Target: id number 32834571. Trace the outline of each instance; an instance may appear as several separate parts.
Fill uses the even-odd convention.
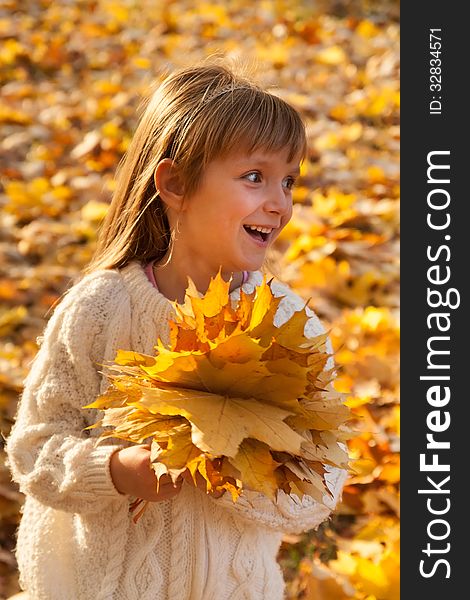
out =
[[[429,114],[436,115],[440,115],[442,111],[442,61],[441,57],[442,51],[442,45],[441,29],[429,29],[429,51],[430,55],[429,62],[429,90],[431,95],[429,105]]]

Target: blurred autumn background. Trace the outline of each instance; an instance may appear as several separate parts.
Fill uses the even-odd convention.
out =
[[[274,0],[215,2],[199,0],[3,0],[0,6],[0,120],[2,132],[0,143],[0,427],[3,438],[9,433],[22,383],[37,349],[36,338],[40,335],[53,305],[92,255],[99,224],[105,214],[114,185],[113,174],[136,125],[136,109],[152,83],[165,72],[215,53],[240,58],[256,66],[255,78],[298,108],[307,123],[310,150],[295,191],[294,216],[276,246],[278,274],[313,306],[331,333],[339,371],[337,389],[346,393],[358,436],[351,441],[352,470],[336,515],[316,532],[284,538],[279,558],[286,580],[289,599],[341,600],[397,600],[399,596],[399,249],[399,10],[397,1]],[[0,597],[5,598],[18,590],[15,561],[12,552],[23,497],[10,480],[3,452],[0,456]]]

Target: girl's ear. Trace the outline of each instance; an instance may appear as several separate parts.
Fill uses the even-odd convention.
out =
[[[184,189],[183,183],[173,160],[169,158],[165,158],[160,161],[155,169],[154,180],[156,188],[159,192],[161,200],[169,207],[178,212],[182,209],[183,205]]]

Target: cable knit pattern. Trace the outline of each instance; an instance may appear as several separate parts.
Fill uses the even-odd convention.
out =
[[[133,598],[138,597],[142,600],[150,600],[155,596],[152,588],[161,589],[165,586],[163,573],[160,563],[155,555],[155,549],[159,543],[164,527],[164,507],[160,506],[163,510],[157,510],[151,505],[136,525],[128,546],[125,563],[127,567],[123,573],[122,589],[124,598]]]
[[[122,510],[113,510],[113,514],[109,515],[111,525],[108,538],[105,542],[111,550],[108,562],[105,566],[104,575],[97,598],[100,600],[106,600],[115,597],[115,592],[121,572],[122,572],[124,553],[128,539],[128,530],[129,524],[128,519],[123,518]],[[79,597],[88,598],[78,585],[76,593],[80,593]],[[91,560],[95,556],[96,550],[88,548]],[[92,563],[89,571],[84,573],[95,573],[96,566]],[[68,592],[63,597],[70,597]],[[95,537],[92,531],[90,538]]]
[[[239,534],[240,540],[235,552],[232,567],[238,585],[231,597],[234,600],[252,599],[254,591],[254,582],[256,578],[256,573],[258,569],[254,569],[261,558],[259,552],[252,553],[251,549],[256,547],[256,529],[248,530],[243,522],[239,521],[235,521]]]
[[[187,509],[188,508],[191,496],[190,491],[184,483],[180,493],[173,502],[172,511],[172,520],[171,527],[172,547],[169,578],[168,594],[169,598],[179,598],[182,600],[191,600],[190,591],[190,583],[188,580],[188,575],[191,571],[193,563],[193,556],[196,551],[193,541],[193,530],[194,512]]]
[[[7,443],[7,454],[13,477],[27,497],[18,533],[17,553],[21,584],[35,600],[282,600],[284,585],[276,557],[284,532],[298,532],[317,527],[335,509],[347,472],[331,468],[327,478],[333,497],[328,508],[307,497],[300,501],[281,492],[275,503],[260,493],[246,491],[235,504],[228,494],[217,500],[184,483],[180,494],[171,501],[151,504],[138,523],[134,524],[129,513],[129,498],[118,493],[113,484],[109,468],[110,455],[124,445],[116,440],[97,440],[100,430],[84,430],[98,418],[97,411],[82,409],[106,389],[107,381],[102,373],[104,364],[113,360],[119,348],[152,354],[158,336],[166,343],[169,338],[168,320],[173,310],[168,300],[153,287],[140,264],[133,262],[120,270],[98,271],[86,276],[69,290],[48,322],[40,349],[32,364],[19,405],[16,421]],[[305,303],[287,287],[273,282],[274,295],[283,296],[274,322],[279,325]],[[324,331],[317,317],[312,313],[306,328],[306,335],[316,335]],[[250,273],[242,289],[249,292],[262,281],[262,274]],[[239,289],[230,294],[234,302],[239,296]]]

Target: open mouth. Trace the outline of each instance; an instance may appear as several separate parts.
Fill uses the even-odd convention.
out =
[[[245,231],[254,239],[260,242],[266,242],[269,238],[272,232],[272,228],[264,228],[255,226],[245,225],[244,226]]]

